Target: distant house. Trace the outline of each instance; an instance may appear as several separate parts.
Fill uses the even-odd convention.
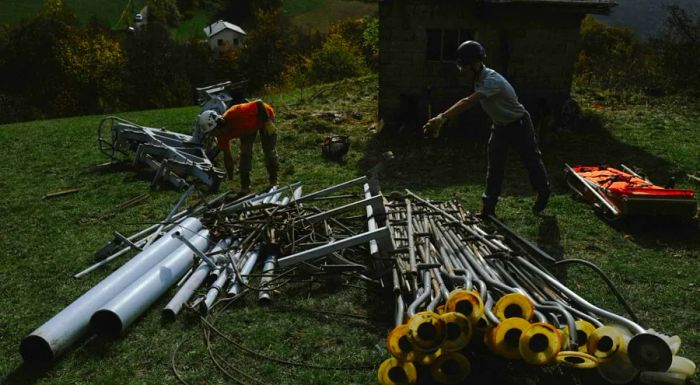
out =
[[[473,77],[470,71],[459,72],[454,62],[456,49],[460,42],[470,39],[478,40],[485,46],[487,53],[487,65],[504,75],[514,86],[521,100],[534,115],[556,114],[569,96],[579,37],[580,24],[586,13],[607,14],[615,4],[613,0],[381,0],[379,4],[380,63],[379,68],[379,116],[386,124],[401,127],[406,130],[415,130],[428,119],[471,92]],[[486,125],[489,121],[477,107],[463,116],[460,125]]]
[[[246,37],[246,32],[239,26],[220,20],[211,24],[203,29],[203,30],[207,36],[209,44],[211,50],[217,52],[227,47],[234,50],[240,47],[243,43]]]

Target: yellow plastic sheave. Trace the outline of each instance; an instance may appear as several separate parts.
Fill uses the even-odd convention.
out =
[[[509,359],[521,359],[520,349],[519,348],[521,335],[529,328],[531,324],[523,318],[515,317],[503,320],[501,323],[494,328],[492,336],[493,340],[491,342],[493,349],[497,354]]]
[[[625,336],[629,334],[626,330],[621,329],[617,327],[607,325],[597,329],[589,335],[587,347],[589,354],[593,355],[602,363],[603,363],[612,358],[618,351],[622,350],[626,351],[626,346]]]
[[[433,380],[440,384],[460,384],[464,382],[471,372],[471,366],[469,361],[463,354],[455,352],[442,354],[431,366],[431,372]]]
[[[425,353],[415,349],[415,348],[408,338],[408,324],[404,324],[396,327],[389,334],[387,341],[387,348],[392,356],[401,361],[417,362],[423,359]]]
[[[446,312],[457,312],[466,316],[473,324],[483,317],[484,311],[484,306],[483,301],[478,292],[467,290],[454,290],[449,296],[444,307]]]
[[[446,330],[446,336],[441,348],[447,352],[458,351],[462,349],[468,344],[472,337],[473,330],[472,325],[468,318],[460,313],[454,312],[451,312],[440,315],[445,324]]]
[[[415,384],[417,380],[417,372],[414,364],[410,362],[402,362],[393,357],[384,361],[380,366],[377,373],[378,379],[378,383],[381,385],[408,385]]]
[[[530,325],[520,337],[519,346],[520,353],[524,361],[533,365],[544,365],[553,362],[561,349],[562,342],[560,333],[556,327],[547,323],[540,322]]]
[[[556,362],[562,366],[580,369],[592,369],[597,367],[599,363],[597,359],[593,356],[587,353],[578,351],[560,351],[556,356]]]
[[[529,321],[534,316],[534,305],[527,297],[519,293],[510,293],[501,297],[494,306],[493,312],[500,320],[504,320],[510,318],[518,317]]]
[[[576,333],[576,338],[578,346],[578,351],[583,352],[589,353],[588,348],[588,341],[596,329],[594,325],[587,321],[579,319],[575,321]]]
[[[408,336],[409,340],[417,350],[425,352],[432,352],[440,348],[446,336],[446,331],[445,324],[441,317],[436,313],[429,311],[425,311],[416,314],[408,321]]]
[[[417,356],[418,358],[413,362],[417,365],[430,365],[438,358],[443,354],[443,350],[442,349],[438,349],[438,350],[428,353],[422,353],[422,355]]]

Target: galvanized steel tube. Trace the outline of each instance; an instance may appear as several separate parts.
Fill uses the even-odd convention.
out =
[[[180,247],[159,263],[153,267],[95,312],[90,319],[90,327],[99,334],[115,336],[121,334],[139,316],[175,283],[192,266],[194,252],[186,245],[180,243]],[[195,246],[198,250],[203,251],[209,247],[208,230],[202,230],[190,237],[190,243]]]
[[[49,364],[86,333],[88,329],[90,316],[98,309],[131,284],[148,270],[162,260],[182,244],[170,236],[166,235],[141,252],[48,321],[23,339],[20,345],[20,352],[26,364]],[[187,218],[168,233],[169,234],[180,231],[190,236],[194,235],[203,226],[197,218]]]

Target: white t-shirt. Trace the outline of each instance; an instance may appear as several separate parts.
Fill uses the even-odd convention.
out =
[[[480,103],[483,109],[491,118],[496,125],[503,125],[511,123],[522,117],[526,111],[524,107],[519,101],[514,89],[506,79],[498,73],[492,69],[484,67],[480,73],[475,83],[475,92],[481,93]]]

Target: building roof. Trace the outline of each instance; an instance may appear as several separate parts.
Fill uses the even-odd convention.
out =
[[[242,35],[246,35],[246,33],[243,29],[236,25],[225,21],[220,20],[211,24],[203,29],[208,38],[217,34],[222,31],[227,29],[232,30]]]

